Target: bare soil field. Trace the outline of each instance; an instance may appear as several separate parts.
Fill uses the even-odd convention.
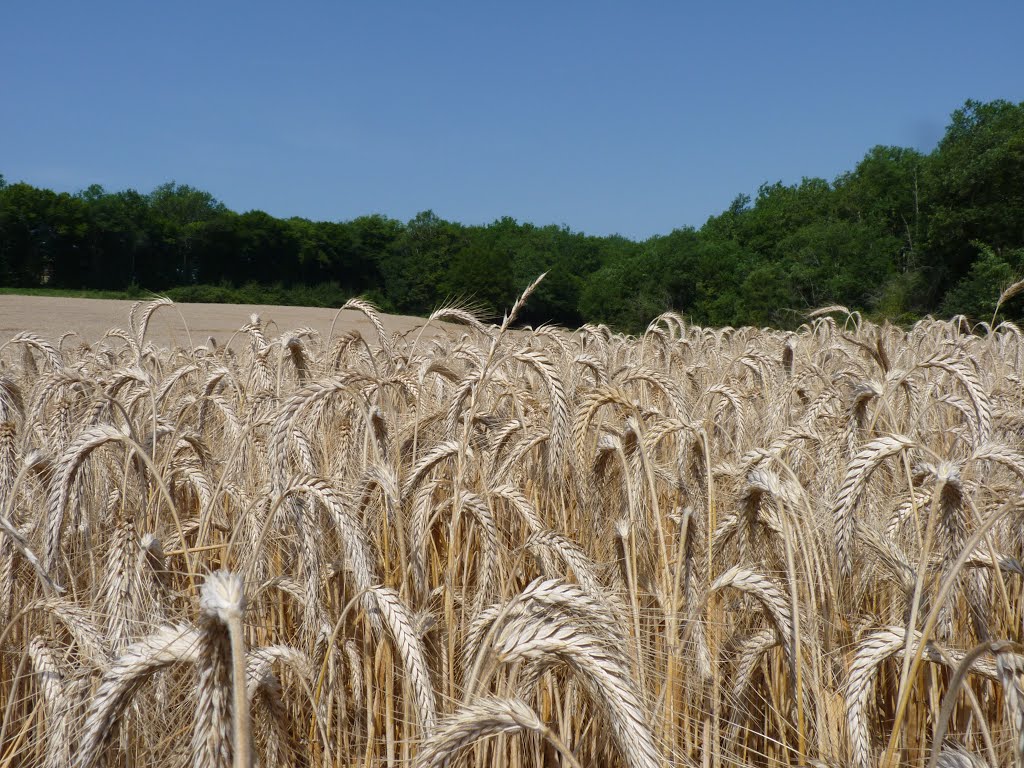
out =
[[[337,309],[285,306],[236,304],[201,304],[175,303],[177,311],[166,310],[155,315],[147,335],[148,339],[162,346],[188,345],[190,333],[193,345],[204,344],[212,335],[221,345],[255,313],[274,331],[279,332],[306,327],[314,328],[326,336],[337,313]],[[133,301],[5,295],[0,297],[0,339],[6,340],[20,332],[28,331],[50,339],[57,339],[66,332],[74,331],[87,343],[93,343],[103,337],[109,328],[125,328]],[[362,312],[347,309],[338,317],[334,333],[354,329],[365,335],[373,335],[373,327]],[[395,315],[380,315],[386,329],[396,333],[404,333],[423,325],[423,318]]]

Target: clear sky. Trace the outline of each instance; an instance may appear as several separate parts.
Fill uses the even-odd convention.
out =
[[[0,15],[0,172],[8,179],[72,192],[96,182],[111,190],[152,188],[171,179],[207,190],[233,209],[337,221],[375,212],[405,220],[425,209],[463,223],[486,223],[505,215],[540,224],[564,224],[576,231],[643,238],[686,225],[699,226],[740,193],[753,194],[762,182],[834,175],[851,168],[876,143],[932,149],[952,112],[968,99],[1024,101],[1024,1],[899,2],[503,2],[308,2],[7,0]]]

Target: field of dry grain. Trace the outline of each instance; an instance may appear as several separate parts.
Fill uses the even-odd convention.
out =
[[[148,330],[147,338],[161,346],[175,345],[184,346],[206,344],[210,336],[223,345],[255,313],[271,333],[303,327],[313,328],[323,335],[327,335],[338,311],[332,309],[286,306],[217,304],[186,304],[174,304],[174,310],[157,315]],[[91,343],[99,339],[109,330],[123,325],[134,302],[115,300],[0,295],[0,338],[5,340],[20,332],[28,331],[57,341],[62,335],[74,331],[74,341]],[[365,315],[355,310],[346,310],[337,317],[336,331],[356,330],[365,334],[373,331],[373,326]],[[404,333],[422,324],[422,318],[381,314],[381,321],[389,332]]]
[[[1021,636],[1024,607],[1024,398],[1020,330],[926,320],[904,331],[829,307],[795,331],[695,327],[673,313],[660,316],[640,339],[602,328],[511,330],[449,308],[428,321],[380,316],[370,305],[352,301],[332,328],[333,311],[173,305],[161,299],[136,306],[0,298],[0,766],[501,766],[1020,766],[1024,749]]]

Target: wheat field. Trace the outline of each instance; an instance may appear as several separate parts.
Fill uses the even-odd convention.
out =
[[[0,346],[0,766],[363,766],[572,766],[1021,766],[1024,743],[1022,616],[1024,612],[1024,400],[1020,329],[927,319],[908,329],[871,324],[837,306],[820,310],[796,331],[695,327],[674,314],[661,315],[639,339],[600,327],[513,329],[530,287],[499,327],[456,307],[441,309],[410,334],[389,334],[372,305],[352,300],[374,331],[269,330],[258,317],[241,318],[234,344],[164,349],[146,339],[153,314],[176,311],[164,298],[135,306],[125,324],[93,342],[20,333]]]

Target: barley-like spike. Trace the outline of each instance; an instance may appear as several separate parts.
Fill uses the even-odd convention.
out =
[[[959,381],[966,391],[975,409],[976,422],[974,426],[977,436],[977,444],[983,444],[989,440],[992,432],[992,411],[990,399],[982,386],[975,370],[966,360],[953,357],[947,354],[939,354],[919,364],[918,368],[938,368],[947,372]]]
[[[867,706],[877,678],[879,666],[887,659],[902,654],[906,646],[906,629],[901,627],[885,627],[871,633],[859,642],[851,664],[845,695],[848,733],[851,751],[851,761],[856,768],[868,768],[872,765],[871,744],[867,719]],[[955,668],[963,657],[963,653],[951,650],[941,651],[932,643],[927,643],[923,651],[923,657],[930,661]],[[995,664],[984,660],[974,660],[971,670],[991,680],[999,680]],[[909,653],[915,654],[921,639],[920,632],[915,631],[910,644]],[[1020,664],[1020,657],[1007,655],[1006,663]]]
[[[46,571],[51,572],[59,554],[64,521],[64,516],[71,490],[77,475],[90,453],[109,442],[124,442],[129,438],[123,431],[113,426],[99,425],[87,429],[80,434],[64,452],[57,464],[53,485],[47,500],[47,530],[43,564]]]
[[[47,720],[45,768],[63,768],[70,764],[70,748],[68,723],[74,704],[68,690],[69,685],[61,670],[55,654],[42,638],[37,636],[29,642],[29,657],[43,694]]]
[[[200,598],[199,673],[196,714],[193,729],[192,745],[194,768],[250,768],[250,727],[245,675],[246,661],[241,623],[246,607],[243,581],[237,576],[223,570],[210,575],[203,586]]]
[[[852,460],[848,466],[844,480],[833,503],[832,516],[835,527],[835,538],[840,574],[845,578],[851,577],[853,570],[853,545],[855,522],[854,509],[873,471],[886,459],[914,446],[915,442],[908,438],[899,436],[885,436],[872,441],[862,448]]]
[[[347,562],[355,579],[358,590],[365,591],[380,581],[378,574],[374,549],[361,521],[351,508],[346,498],[324,479],[310,476],[299,476],[292,480],[284,493],[289,494],[304,492],[311,494],[321,501],[342,538]],[[303,523],[305,540],[309,552],[306,557],[315,558],[315,530],[312,524]],[[320,572],[315,568],[316,562],[306,564],[311,568],[311,575]],[[369,610],[372,606],[371,602],[363,602]],[[317,605],[306,606],[316,610]]]
[[[91,701],[75,757],[75,768],[92,768],[100,759],[103,749],[113,734],[121,715],[135,693],[148,678],[157,672],[174,664],[196,662],[199,657],[199,633],[191,628],[179,625],[168,625],[160,628],[153,634],[131,645],[115,660],[104,674],[99,687]]]
[[[408,476],[402,486],[401,496],[403,500],[407,499],[428,472],[439,463],[458,455],[462,447],[461,443],[453,440],[449,440],[436,444],[427,453],[423,454],[410,471]],[[466,447],[467,457],[472,457],[472,451]]]
[[[378,335],[378,339],[382,348],[389,356],[393,356],[393,351],[389,336],[380,318],[376,308],[373,304],[368,301],[358,298],[351,298],[341,307],[341,311],[349,309],[356,310],[364,314],[374,327]]]
[[[366,382],[366,377],[354,372],[334,376],[328,379],[313,382],[300,390],[289,399],[280,410],[274,423],[268,448],[268,453],[273,482],[279,487],[287,486],[287,460],[286,451],[288,439],[295,422],[303,411],[317,403],[340,393],[352,392],[353,387]]]
[[[60,372],[65,367],[61,353],[50,342],[35,334],[27,331],[23,331],[16,334],[10,341],[12,343],[23,344],[28,348],[36,349],[43,355],[51,369],[55,372]]]
[[[11,544],[25,559],[36,572],[45,585],[55,594],[64,591],[52,578],[49,571],[34,553],[24,537],[7,518],[0,514],[0,533],[3,533]]]
[[[449,764],[458,752],[485,738],[495,735],[529,731],[542,734],[546,728],[535,712],[521,700],[486,697],[464,704],[455,712],[440,723],[435,731],[421,746],[415,762],[416,768],[443,768]]]
[[[564,620],[526,615],[506,623],[494,637],[493,646],[499,660],[506,665],[522,660],[544,660],[565,662],[581,675],[596,704],[607,712],[613,737],[628,768],[653,768],[662,764],[648,722],[648,716],[635,681],[629,675],[629,666],[619,649],[613,648],[584,625],[576,625]]]
[[[731,587],[755,598],[763,607],[787,653],[791,655],[793,636],[791,610],[787,599],[780,588],[770,579],[762,575],[738,566],[734,566],[716,578],[709,588],[709,595],[727,587]]]
[[[394,639],[404,666],[407,679],[415,695],[418,706],[417,712],[423,734],[428,735],[433,731],[436,720],[436,706],[433,690],[421,640],[414,630],[408,609],[394,590],[386,587],[375,587],[370,591],[376,602],[376,608]]]
[[[550,455],[548,464],[549,482],[556,487],[564,476],[564,465],[566,458],[566,444],[570,438],[571,425],[566,393],[560,377],[554,366],[545,354],[528,350],[514,354],[517,359],[527,363],[536,369],[548,388],[551,414],[551,422]]]
[[[945,744],[936,764],[937,768],[991,768],[985,759],[976,753],[970,751],[959,745]]]

